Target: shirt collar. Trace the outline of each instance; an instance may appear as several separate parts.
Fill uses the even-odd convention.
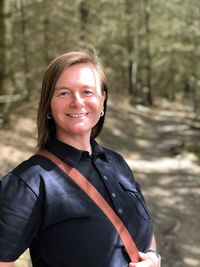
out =
[[[74,147],[60,141],[58,139],[52,138],[53,139],[49,140],[46,146],[46,149],[50,151],[50,152],[54,154],[62,160],[72,166],[76,167],[81,159],[82,156],[87,154],[88,156],[89,154],[89,152],[80,150]],[[105,149],[101,146],[93,139],[91,139],[92,153],[92,157],[96,158],[99,157],[103,160],[108,161],[108,159],[105,152]]]

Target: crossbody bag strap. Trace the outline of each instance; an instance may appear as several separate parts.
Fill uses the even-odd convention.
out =
[[[77,169],[72,167],[65,163],[56,156],[50,152],[46,150],[40,150],[37,154],[45,157],[49,159],[63,171],[82,189],[96,204],[104,213],[109,219],[112,223],[119,235],[121,240],[123,243],[127,253],[129,255],[131,262],[138,262],[139,260],[139,253],[134,241],[133,240],[130,234],[125,226],[121,220],[99,192],[98,191]]]

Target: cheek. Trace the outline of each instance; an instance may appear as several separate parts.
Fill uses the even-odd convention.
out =
[[[57,101],[57,99],[52,99],[50,103],[50,107],[52,112],[53,113],[57,112],[62,109],[63,105],[62,101]]]
[[[101,112],[104,106],[104,104],[103,106],[104,101],[97,99],[99,100],[96,99],[94,100],[90,103],[92,105],[90,106],[94,108],[92,109],[94,109],[98,112]]]
[[[51,110],[53,110],[55,105],[55,101],[53,96],[50,102],[50,106]]]
[[[94,105],[96,105],[96,108],[102,110],[104,106],[104,102],[105,98],[104,96],[99,96],[98,98],[94,98],[93,101]]]

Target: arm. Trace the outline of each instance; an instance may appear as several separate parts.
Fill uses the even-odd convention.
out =
[[[151,244],[149,248],[149,249],[156,250],[156,243],[155,236],[153,235]]]
[[[14,267],[14,262],[0,262],[0,267]]]
[[[153,235],[151,244],[148,250],[146,251],[146,255],[150,256],[153,260],[157,267],[160,267],[161,261],[160,255],[158,253],[157,255],[156,247],[156,243],[155,236]]]
[[[11,173],[4,177],[0,181],[0,267],[14,267],[14,259],[19,258],[22,253],[28,248],[31,242],[31,238],[35,235],[40,225],[41,208],[41,204],[38,197],[37,197],[26,183],[19,177],[12,173]]]

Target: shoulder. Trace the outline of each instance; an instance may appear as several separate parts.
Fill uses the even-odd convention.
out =
[[[102,147],[106,156],[106,157],[108,160],[109,161],[114,163],[119,164],[119,168],[120,166],[124,168],[124,167],[130,169],[127,163],[125,158],[124,157],[124,156],[117,152],[113,150],[108,148]]]
[[[22,162],[10,172],[18,176],[23,177],[24,177],[24,174],[29,174],[29,177],[30,177],[41,171],[41,170],[45,168],[46,163],[42,157],[36,155],[32,155],[31,157],[26,160]],[[26,178],[27,180],[28,178],[28,177]]]
[[[0,180],[3,187],[4,186],[10,187],[14,185],[19,187],[23,187],[24,186],[28,188],[33,191],[36,195],[39,195],[39,190],[41,182],[41,178],[43,177],[45,172],[47,172],[50,167],[50,163],[45,159],[39,156],[35,155],[33,155],[28,159],[22,162],[7,174]]]
[[[108,148],[102,147],[104,151],[106,158],[107,159],[109,163],[109,167],[110,171],[115,173],[115,177],[117,173],[118,175],[116,176],[120,176],[123,177],[123,180],[130,181],[130,182],[135,184],[136,180],[135,182],[134,172],[130,167],[127,162],[125,157],[121,154],[113,150]]]
[[[110,163],[114,163],[122,165],[126,165],[126,162],[122,155],[115,151],[107,147],[105,147],[96,142],[96,140],[92,140],[92,144],[94,153],[95,156],[100,157]]]
[[[110,173],[111,171],[115,177],[119,179],[120,183],[121,183],[128,188],[133,187],[136,191],[141,192],[141,188],[140,185],[135,177],[134,172],[134,171],[128,164],[125,157],[119,153],[113,150],[108,148],[102,147],[103,151],[104,150],[107,160],[108,158],[110,168],[109,169]]]

